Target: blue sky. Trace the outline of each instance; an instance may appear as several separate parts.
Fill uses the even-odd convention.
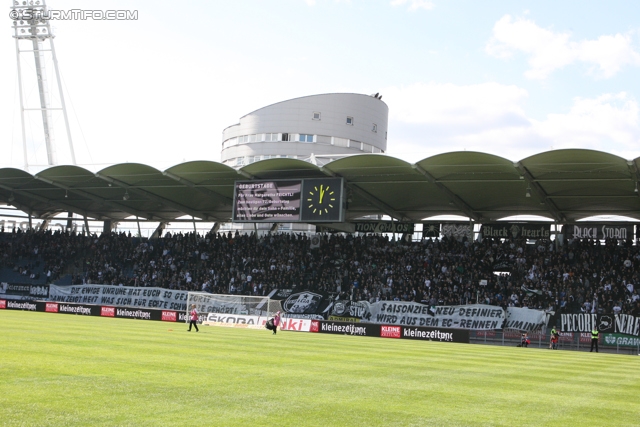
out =
[[[50,9],[138,10],[137,21],[58,21],[53,23],[58,60],[65,87],[77,162],[96,171],[110,163],[141,162],[163,169],[185,160],[220,160],[221,131],[247,113],[268,104],[300,96],[330,92],[381,93],[390,110],[388,154],[412,162],[442,152],[461,150],[489,152],[515,161],[539,152],[563,148],[584,148],[606,151],[628,159],[640,157],[640,2],[526,1],[350,0],[257,0],[176,2],[154,1],[48,0]],[[0,134],[3,150],[0,166],[23,167],[17,99],[15,44],[7,15],[0,44]],[[42,141],[29,141],[29,162],[35,170],[46,161]],[[58,162],[70,163],[62,122],[57,118]]]

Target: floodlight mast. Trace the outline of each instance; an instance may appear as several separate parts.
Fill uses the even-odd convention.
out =
[[[36,110],[41,110],[44,139],[47,152],[47,161],[49,165],[58,165],[53,128],[52,111],[57,110],[62,111],[71,157],[72,164],[76,164],[75,156],[69,124],[53,40],[54,36],[51,31],[48,11],[44,0],[12,0],[11,15],[13,19],[14,37],[16,41],[16,51],[22,132],[23,153],[25,170],[28,170],[28,161],[25,125],[25,111]],[[27,108],[23,87],[23,78],[21,64],[21,54],[30,52],[34,54],[35,71],[38,87],[40,108]],[[45,65],[45,52],[51,52],[58,89],[60,104],[59,108],[52,107]],[[31,41],[31,49],[21,49],[21,41]],[[45,47],[45,42],[49,42],[49,49]]]

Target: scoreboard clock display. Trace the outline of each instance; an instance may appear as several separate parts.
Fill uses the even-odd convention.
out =
[[[324,222],[344,222],[343,195],[343,178],[315,178],[313,179],[236,181],[234,192],[234,207],[232,217],[233,222],[305,222],[309,223]]]
[[[304,179],[301,194],[301,221],[306,222],[343,222],[343,204],[342,200],[343,190],[343,180],[340,178],[322,178],[318,179]]]

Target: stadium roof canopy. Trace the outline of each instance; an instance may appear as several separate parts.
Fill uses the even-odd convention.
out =
[[[440,215],[459,215],[480,222],[487,222],[514,215],[538,215],[563,224],[595,215],[620,215],[640,220],[640,199],[637,187],[640,176],[640,157],[630,161],[604,152],[578,149],[567,149],[540,153],[516,162],[498,156],[476,152],[451,152],[429,157],[412,164],[390,156],[374,154],[356,155],[336,160],[321,167],[304,161],[291,159],[273,159],[256,162],[237,170],[217,162],[197,161],[182,163],[163,171],[141,164],[117,164],[94,173],[78,166],[54,166],[33,175],[16,168],[0,168],[0,201],[31,214],[33,218],[49,219],[62,212],[71,212],[97,220],[121,220],[132,216],[155,221],[168,221],[187,215],[209,222],[229,222],[231,218],[234,184],[235,180],[290,179],[334,176],[344,178],[346,185],[347,208],[346,219],[350,220],[370,214],[384,214],[400,220],[416,222]]]

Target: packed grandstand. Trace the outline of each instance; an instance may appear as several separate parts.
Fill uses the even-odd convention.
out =
[[[57,231],[23,231],[19,229],[0,232],[0,282],[67,285],[96,284],[135,287],[156,287],[174,290],[211,292],[216,294],[271,295],[277,289],[314,292],[336,301],[404,301],[421,303],[432,307],[474,304],[530,308],[561,313],[629,314],[640,317],[640,298],[638,294],[640,263],[640,247],[631,240],[607,240],[575,239],[566,241],[561,246],[550,240],[503,239],[429,238],[411,242],[382,235],[325,234],[313,245],[310,237],[302,234],[275,233],[258,236],[254,233],[166,234],[158,239],[140,239],[124,233],[106,233],[91,236]]]

